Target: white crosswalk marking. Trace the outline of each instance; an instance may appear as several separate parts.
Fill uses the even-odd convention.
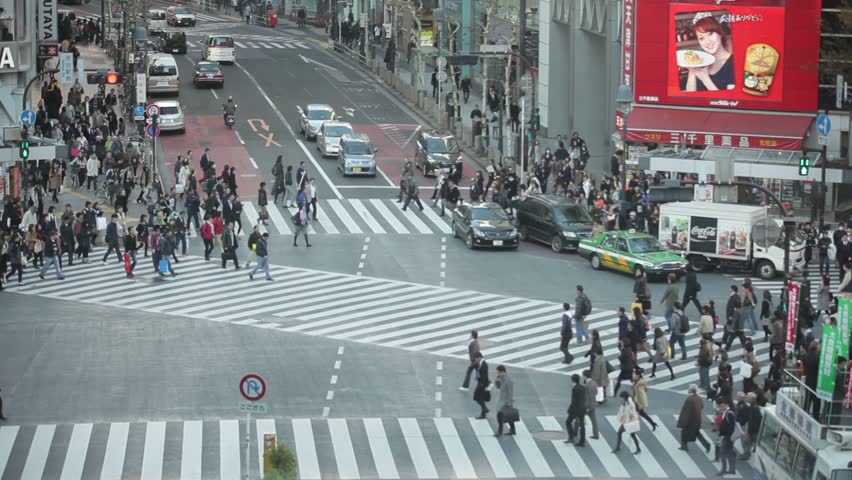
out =
[[[220,422],[219,427],[219,466],[220,478],[224,480],[239,480],[241,472],[240,449],[240,428],[237,420],[225,420]]]
[[[314,441],[314,436],[310,419],[295,419],[293,422],[295,449],[299,471],[299,475],[302,480],[320,480],[322,477],[317,457],[316,448]]]
[[[124,466],[129,430],[129,423],[123,422],[111,424],[108,437],[101,473],[101,480],[112,480],[117,478],[121,478]]]
[[[400,418],[396,420],[372,418],[275,419],[269,418],[254,419],[248,445],[241,443],[241,428],[248,423],[230,419],[108,424],[32,425],[0,428],[0,478],[47,478],[49,472],[61,479],[92,478],[100,470],[102,479],[135,478],[167,478],[195,479],[201,477],[234,480],[258,477],[263,464],[264,433],[275,433],[279,442],[294,450],[301,479],[417,478],[422,479],[453,478],[505,479],[520,478],[706,478],[716,470],[710,456],[689,454],[678,450],[674,438],[678,432],[673,423],[665,424],[658,419],[657,432],[640,431],[642,454],[634,457],[625,452],[617,455],[609,453],[615,442],[618,421],[611,415],[601,419],[599,440],[587,439],[591,446],[583,448],[564,444],[562,440],[536,441],[527,426],[559,435],[563,427],[555,417],[545,416],[516,422],[517,435],[495,439],[492,422],[470,418]],[[121,460],[103,465],[85,465],[85,460],[102,457]],[[751,478],[751,470],[747,463],[739,462],[736,469],[744,478]],[[247,446],[252,453],[247,472],[241,457]],[[93,432],[106,430],[110,434],[105,445]],[[625,450],[632,449],[632,441],[625,435]],[[203,432],[217,430],[220,434],[203,436]],[[175,473],[175,461],[180,467],[180,474]],[[165,431],[172,432],[165,442]]]
[[[423,212],[428,219],[436,226],[441,233],[448,234],[452,233],[450,226],[434,211],[430,208],[425,208]],[[447,214],[450,214],[448,210]]]
[[[337,216],[342,221],[349,232],[359,234],[363,232],[348,213],[339,200],[335,199],[330,199],[325,202],[329,205]]]
[[[345,419],[329,419],[328,424],[338,469],[338,475],[341,480],[355,480],[360,479],[360,474],[349,431],[348,426]]]
[[[56,429],[56,425],[39,425],[32,440],[26,462],[21,476],[21,480],[41,480],[46,464],[49,451]]]
[[[351,199],[350,202],[355,208],[355,210],[361,217],[370,229],[370,231],[380,234],[387,233],[369,212],[361,201],[357,199]]]
[[[236,41],[234,43],[237,47],[242,48],[247,48],[247,45],[244,44]]]
[[[93,426],[90,422],[85,424],[78,424],[74,426],[65,459],[61,475],[59,480],[78,480],[82,478],[85,459],[88,448]]]
[[[411,212],[407,212],[403,210],[404,204],[394,203],[394,204],[402,213],[408,221],[412,223],[417,230],[421,233],[430,233],[431,231],[426,224],[421,221],[416,215],[414,209],[415,205],[410,204]],[[428,208],[428,204],[424,209]]]
[[[200,480],[202,477],[202,457],[203,421],[188,421],[184,423],[181,459],[181,480]]]
[[[286,220],[277,207],[273,203],[272,208],[267,209],[270,219],[275,227],[278,231],[278,233],[285,234],[289,234],[293,232],[288,224],[288,220]]]
[[[249,220],[249,225],[258,225],[260,234],[267,233],[266,227],[260,222],[259,217],[259,213],[252,202],[243,202],[243,210]]]
[[[379,478],[384,479],[400,479],[398,471],[394,461],[392,452],[381,419],[377,418],[365,418],[363,421],[373,458]]]
[[[11,426],[9,427],[0,427],[0,477],[1,477],[6,468],[11,452],[19,431],[20,427],[16,426]]]
[[[469,421],[479,443],[496,477],[501,478],[512,478],[516,476],[515,472],[506,456],[488,422],[471,418]]]
[[[396,233],[405,234],[410,233],[408,229],[399,221],[396,218],[381,200],[377,199],[370,199],[372,204],[379,212],[382,217],[387,220]]]
[[[144,452],[142,463],[142,467],[141,478],[154,480],[162,478],[163,468],[163,456],[165,444],[165,434],[166,426],[165,422],[148,422],[146,432]]]

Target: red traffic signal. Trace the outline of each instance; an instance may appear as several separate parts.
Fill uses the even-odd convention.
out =
[[[121,77],[118,73],[114,72],[110,72],[105,69],[101,69],[94,73],[89,73],[87,76],[87,83],[91,85],[104,85],[108,84],[111,85],[115,85],[121,83]]]
[[[113,85],[117,84],[121,82],[121,78],[119,74],[114,72],[111,72],[106,75],[106,84]]]

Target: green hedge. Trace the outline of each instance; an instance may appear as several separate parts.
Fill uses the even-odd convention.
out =
[[[270,462],[272,470],[264,476],[264,480],[296,480],[298,477],[298,468],[296,458],[289,448],[284,443],[279,443],[276,448],[269,453]]]

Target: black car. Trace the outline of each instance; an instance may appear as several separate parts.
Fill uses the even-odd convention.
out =
[[[442,170],[447,174],[451,166],[455,166],[459,176],[462,168],[462,162],[461,151],[455,138],[451,133],[445,130],[431,130],[429,131],[421,131],[418,135],[415,145],[415,168],[420,168],[425,176],[436,175]]]
[[[519,236],[518,231],[514,226],[501,206],[492,202],[475,204],[463,204],[458,206],[452,215],[452,230],[455,238],[464,238],[467,247],[471,249],[479,247],[508,248],[517,248],[519,244]]]
[[[204,85],[222,88],[224,84],[224,75],[219,64],[215,62],[200,61],[195,66],[193,78],[193,82],[196,87]]]
[[[560,252],[566,249],[577,250],[581,239],[590,237],[592,233],[593,220],[587,211],[576,204],[561,197],[547,194],[530,195],[516,205],[518,229],[522,240],[534,240],[549,244],[555,252]]]
[[[187,48],[186,36],[184,32],[165,32],[157,39],[157,48],[160,52],[167,53],[173,53],[186,54]]]

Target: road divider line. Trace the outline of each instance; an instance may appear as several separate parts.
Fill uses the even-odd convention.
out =
[[[235,134],[239,142],[243,145],[245,145],[245,143],[244,141],[236,130],[234,130],[234,134]]]
[[[343,199],[342,195],[328,175],[307,148],[302,140],[297,137],[296,133],[286,120],[283,115],[265,91],[259,84],[253,75],[239,63],[234,63],[247,77],[251,81],[267,102],[272,110],[283,124],[320,175],[326,182],[331,190],[338,199]]]
[[[258,166],[253,158],[254,157],[249,157],[250,161],[254,168],[258,169]]]

